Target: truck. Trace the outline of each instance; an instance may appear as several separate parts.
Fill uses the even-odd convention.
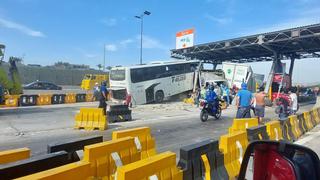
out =
[[[86,90],[92,90],[96,83],[101,84],[101,82],[106,81],[108,85],[109,83],[109,76],[105,74],[86,74],[83,79],[81,85],[81,89]]]
[[[250,65],[241,64],[237,63],[223,62],[222,65],[222,69],[229,84],[229,87],[231,87],[235,85],[237,88],[241,88],[241,85],[243,82],[247,83],[248,87],[248,90],[252,91],[250,92],[255,92],[256,88],[256,84],[254,76],[252,69]]]

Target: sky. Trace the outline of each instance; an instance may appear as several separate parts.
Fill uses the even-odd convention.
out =
[[[106,51],[106,66],[139,64],[140,49],[140,20],[133,17],[141,14],[146,10],[150,11],[152,15],[144,17],[143,62],[166,60],[170,59],[170,49],[175,49],[175,36],[177,32],[191,28],[195,28],[195,44],[199,44],[259,33],[312,24],[320,22],[320,4],[318,0],[194,0],[99,0],[1,0],[0,7],[0,43],[6,44],[6,60],[10,56],[22,57],[25,64],[33,64],[50,65],[58,61],[65,61],[77,64],[87,64],[96,69],[98,64],[102,64],[104,47]],[[294,70],[298,72],[310,71],[317,71],[320,67],[320,60],[314,59],[308,61],[299,61]],[[294,81],[313,82],[320,82],[315,77],[304,73],[298,73],[301,75],[294,74]],[[252,64],[254,71],[269,71],[269,64]],[[309,62],[313,62],[313,67],[308,66]]]

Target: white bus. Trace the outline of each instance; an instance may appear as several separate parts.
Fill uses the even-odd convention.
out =
[[[138,105],[139,104],[144,104],[152,102],[162,102],[164,98],[184,92],[192,90],[193,86],[195,71],[198,65],[199,65],[199,61],[187,61],[173,61],[161,62],[153,63],[145,65],[140,65],[125,67],[113,67],[110,72],[110,87],[112,91],[112,95],[113,99],[120,100],[125,100],[126,94],[130,94],[132,98],[131,100],[132,104]]]

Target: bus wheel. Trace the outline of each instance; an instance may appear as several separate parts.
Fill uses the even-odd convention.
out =
[[[155,95],[155,101],[156,103],[160,103],[163,102],[164,96],[164,95],[163,91],[157,91]]]

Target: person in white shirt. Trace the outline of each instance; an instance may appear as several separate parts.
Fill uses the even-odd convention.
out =
[[[100,96],[100,87],[98,82],[96,82],[94,87],[93,88],[93,94],[92,101],[97,100],[99,100]]]
[[[296,93],[291,90],[290,92],[289,90],[289,94],[291,101],[291,110],[293,114],[297,114],[296,113],[298,110],[298,99]]]

